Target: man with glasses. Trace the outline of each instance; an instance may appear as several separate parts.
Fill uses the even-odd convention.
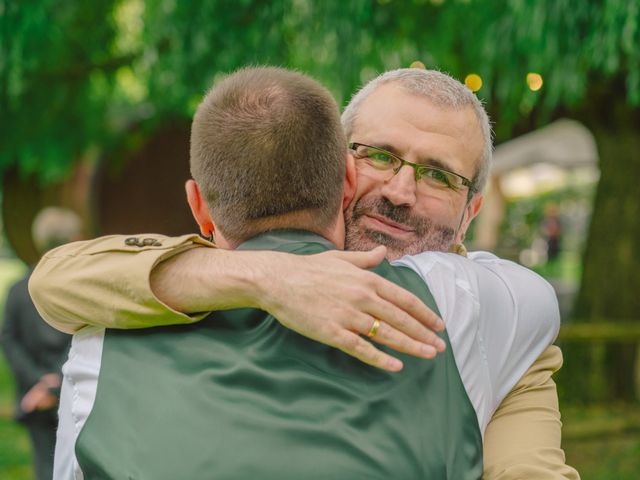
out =
[[[432,160],[427,164],[418,164],[407,161],[388,151],[378,147],[356,143],[350,143],[349,147],[352,151],[355,158],[362,169],[363,175],[378,177],[381,183],[390,182],[394,176],[398,174],[403,167],[407,166],[413,168],[418,194],[422,196],[438,195],[444,198],[466,191],[466,201],[463,211],[468,207],[475,194],[479,193],[472,181],[459,174],[447,170],[442,166],[437,166],[433,163],[441,164]],[[416,222],[416,236],[427,240],[432,227],[430,222]],[[386,204],[388,210],[394,211],[393,204],[384,197],[377,204],[378,212],[383,211]],[[394,243],[394,238],[391,234],[386,238],[382,237],[380,243],[389,246]],[[442,241],[432,246],[430,244],[428,250],[440,250]],[[348,232],[356,234],[360,231],[357,227],[348,228]],[[368,234],[382,236],[383,234],[373,229]],[[358,209],[354,219],[363,215],[362,209]],[[458,231],[464,220],[463,215],[458,226]],[[398,248],[399,251],[404,252],[405,248]],[[383,215],[387,218],[392,215]],[[405,226],[407,222],[402,222]]]
[[[467,187],[467,202],[471,200],[473,194],[477,193],[472,181],[458,174],[432,164],[426,165],[417,164],[407,161],[388,151],[377,147],[350,142],[349,147],[354,153],[354,158],[366,160],[367,165],[381,172],[382,181],[388,181],[399,172],[403,166],[409,166],[414,169],[416,182],[426,191],[430,189],[444,191],[450,190],[457,192]]]
[[[194,312],[245,305],[258,306],[274,314],[281,323],[305,335],[338,348],[374,366],[396,371],[403,367],[391,355],[354,334],[358,333],[401,352],[431,358],[438,348],[432,337],[405,312],[414,299],[348,264],[350,257],[356,265],[371,266],[379,261],[380,249],[367,254],[336,254],[287,260],[265,253],[248,268],[231,255],[227,264],[216,263],[215,282],[204,296],[189,273],[202,270],[204,255],[221,257],[222,251],[193,248],[198,241],[191,238],[170,239],[151,237],[163,247],[129,245],[123,250],[136,253],[135,268],[131,268],[131,253],[122,256],[124,239],[105,239],[88,246],[74,246],[48,257],[42,267],[34,294],[47,319],[66,331],[75,331],[89,323],[120,328],[190,322],[200,317],[188,317],[175,311]],[[464,86],[437,72],[402,70],[386,73],[363,88],[344,111],[343,122],[357,166],[356,194],[345,212],[347,248],[365,250],[383,243],[390,259],[427,250],[444,251],[461,244],[469,224],[480,208],[491,155],[490,125],[479,102]],[[511,403],[495,426],[487,429],[485,439],[485,466],[488,478],[541,478],[541,474],[570,477],[575,473],[565,465],[559,445],[559,425],[555,389],[549,377],[560,353],[551,349],[517,391],[529,391],[526,401]],[[435,257],[439,259],[417,267],[437,297],[444,320],[469,316],[475,307],[473,294],[456,298],[456,290],[474,290],[474,285],[443,285],[432,279],[458,266],[454,258]],[[500,278],[506,263],[487,254],[473,254],[473,260]],[[498,332],[486,338],[488,356],[502,352]],[[104,268],[105,281],[87,283],[90,268]],[[213,233],[214,224],[200,221],[201,231],[206,237]],[[264,269],[271,273],[268,288],[258,282]],[[373,286],[373,293],[363,297],[361,287]],[[73,265],[74,278],[67,278],[66,268]],[[503,398],[516,381],[495,397]],[[461,345],[474,339],[451,339]],[[411,258],[399,262],[411,266]],[[522,291],[523,284],[509,287]],[[213,268],[205,272],[214,277]],[[232,286],[223,288],[227,279]]]

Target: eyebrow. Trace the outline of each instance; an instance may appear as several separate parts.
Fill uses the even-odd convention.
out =
[[[453,173],[457,173],[448,165],[444,162],[438,159],[433,158],[429,158],[425,160],[421,159],[419,162],[413,162],[421,165],[434,167]],[[401,158],[403,157],[399,154],[397,149],[392,146],[392,145],[384,143],[377,143],[371,146],[385,150]]]

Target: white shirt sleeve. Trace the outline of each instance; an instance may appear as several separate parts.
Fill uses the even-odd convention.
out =
[[[414,256],[404,257],[393,263],[411,268],[422,277],[433,295],[446,326],[456,363],[469,397],[476,410],[480,427],[483,433],[492,415],[504,398],[538,357],[556,338],[559,330],[560,320],[556,295],[549,283],[534,272],[513,262],[501,259],[487,252],[474,252],[467,258],[455,254],[436,252],[428,252]]]

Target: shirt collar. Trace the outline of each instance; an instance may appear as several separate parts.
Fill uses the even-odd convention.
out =
[[[327,249],[334,250],[337,248],[332,242],[317,234],[308,231],[291,229],[282,229],[278,230],[273,230],[262,233],[244,242],[237,247],[237,250],[275,250],[284,245],[298,243],[314,243],[323,245]]]

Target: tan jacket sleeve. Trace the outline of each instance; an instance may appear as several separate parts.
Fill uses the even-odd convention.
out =
[[[134,236],[108,236],[86,241],[70,243],[52,250],[43,256],[32,275],[29,284],[29,291],[40,314],[53,327],[64,332],[73,333],[88,325],[112,328],[141,328],[152,326],[191,323],[200,319],[205,315],[187,315],[173,310],[159,301],[152,293],[149,278],[151,271],[159,262],[192,248],[214,245],[194,234],[177,237],[170,237],[154,234],[141,234]]]
[[[561,447],[561,425],[556,385],[551,377],[562,365],[562,353],[557,346],[551,345],[541,355],[502,402],[486,428],[484,442],[484,480],[503,480],[534,479],[538,480],[555,479],[580,480],[578,472],[566,464],[564,452]]]

